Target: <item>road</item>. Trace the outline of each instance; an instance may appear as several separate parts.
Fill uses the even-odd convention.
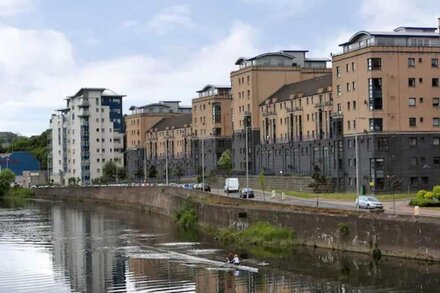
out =
[[[289,204],[301,206],[315,207],[317,206],[317,202],[316,198],[305,199],[286,195],[284,199],[282,197],[280,193],[276,193],[274,198],[271,192],[265,192],[264,195],[262,191],[254,190],[255,196],[253,200],[273,202]],[[395,209],[392,201],[386,201],[382,202],[384,206],[384,213],[389,214],[414,215],[414,207],[408,205],[408,200],[395,200]],[[350,210],[357,210],[354,201],[319,199],[319,207],[324,208]],[[436,217],[440,217],[440,209],[428,208],[419,208],[419,216]],[[213,189],[212,192],[222,196],[239,197],[238,193],[233,193],[228,195],[221,189]],[[359,211],[369,213],[369,210],[359,209]]]

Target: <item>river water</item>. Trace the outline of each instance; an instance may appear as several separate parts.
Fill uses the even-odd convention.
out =
[[[169,218],[130,210],[91,205],[46,201],[30,201],[25,203],[9,202],[0,202],[0,292],[440,292],[440,264],[385,257],[376,262],[369,256],[361,254],[341,253],[332,251],[300,247],[290,254],[274,258],[263,255],[249,255],[242,262],[251,267],[260,269],[257,273],[244,270],[233,270],[222,266],[223,260],[228,253],[219,244],[208,238],[180,231]]]

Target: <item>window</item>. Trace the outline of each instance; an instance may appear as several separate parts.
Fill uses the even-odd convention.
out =
[[[350,92],[350,83],[346,83],[346,88],[347,92]]]
[[[420,103],[423,103],[424,101],[423,97],[420,97],[419,100]]]
[[[434,157],[433,160],[433,165],[437,165],[436,166],[440,165],[440,157]]]
[[[435,87],[439,87],[439,78],[432,78],[432,86]]]
[[[368,78],[369,86],[369,109],[372,110],[381,110],[382,108],[382,79],[380,78],[370,78],[369,80]]]
[[[388,138],[378,138],[377,142],[378,146],[378,150],[388,150]]]
[[[440,98],[438,97],[434,97],[433,100],[433,107],[439,107],[440,105]]]
[[[410,107],[415,107],[416,105],[416,98],[412,97],[411,96],[408,100],[408,103]]]
[[[417,166],[418,164],[418,158],[416,157],[410,157],[410,166]]]
[[[440,144],[440,137],[433,137],[433,145],[439,146]]]
[[[354,61],[353,63],[352,61],[351,66],[352,71],[355,71],[356,67]]]
[[[351,121],[349,121],[351,120],[347,121],[347,128],[350,129],[351,129]]]
[[[354,101],[352,102],[353,106],[353,110],[356,110],[356,101]]]
[[[346,72],[349,72],[349,66],[350,66],[348,62],[346,65]]]
[[[411,87],[415,87],[416,85],[415,78],[409,78],[408,81],[408,86]]]
[[[381,70],[381,58],[369,58],[367,61],[368,65],[368,69],[369,71],[376,70]]]
[[[432,58],[431,61],[431,67],[434,68],[438,68],[438,59],[436,58]]]
[[[338,84],[336,88],[337,91],[337,95],[340,96],[341,94],[341,86],[339,85]]]
[[[412,146],[417,146],[417,138],[415,137],[410,137],[409,140],[409,145]]]
[[[373,119],[369,119],[369,121],[370,131],[375,132],[379,132],[383,131],[383,119],[381,118],[371,118]]]
[[[354,80],[352,83],[352,90],[355,91],[356,89],[356,83]]]
[[[416,127],[416,118],[414,117],[410,117],[409,120],[409,126],[412,127]]]
[[[347,105],[347,109],[349,112],[350,108],[350,102],[348,100]]]
[[[410,177],[410,185],[414,186],[417,185],[418,185],[418,177]]]
[[[440,118],[436,117],[434,118],[433,119],[433,126],[437,127],[440,126]]]
[[[425,176],[421,177],[421,184],[424,185],[428,185],[429,183],[429,177]]]
[[[415,67],[415,58],[408,58],[408,67]]]
[[[336,68],[336,77],[340,77],[341,75],[340,67],[338,65]]]

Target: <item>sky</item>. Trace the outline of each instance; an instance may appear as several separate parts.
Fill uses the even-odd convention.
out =
[[[207,84],[230,84],[229,73],[236,69],[234,63],[240,57],[251,57],[261,53],[286,49],[309,49],[308,57],[330,57],[330,53],[340,52],[338,45],[360,30],[385,31],[400,26],[438,26],[437,19],[440,15],[439,1],[405,0],[224,0],[159,1],[141,0],[0,0],[0,131],[8,131],[28,136],[41,133],[49,127],[49,120],[54,111],[65,106],[64,97],[75,94],[81,87],[103,87],[128,96],[124,99],[124,114],[131,105],[139,106],[164,100],[181,100],[183,105],[190,105],[198,90]]]

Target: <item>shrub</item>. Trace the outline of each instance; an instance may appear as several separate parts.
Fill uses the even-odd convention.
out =
[[[174,216],[176,224],[186,229],[192,229],[197,227],[198,221],[198,216],[196,207],[195,207],[191,201],[187,199],[181,208],[175,212],[175,216]]]
[[[436,198],[428,199],[427,198],[419,199],[415,198],[417,199],[412,199],[409,204],[409,205],[413,206],[426,207],[440,207],[440,201],[437,199]]]
[[[428,191],[427,191],[423,189],[421,191],[420,189],[417,193],[416,198],[419,199],[423,199],[425,195]]]
[[[436,199],[440,199],[440,185],[437,185],[433,187],[432,193],[433,197],[438,198]]]
[[[432,199],[433,197],[433,193],[431,192],[427,192],[426,194],[425,192],[424,198],[427,199]]]
[[[341,234],[341,235],[346,236],[349,234],[349,228],[348,224],[344,223],[338,223],[338,228]]]

